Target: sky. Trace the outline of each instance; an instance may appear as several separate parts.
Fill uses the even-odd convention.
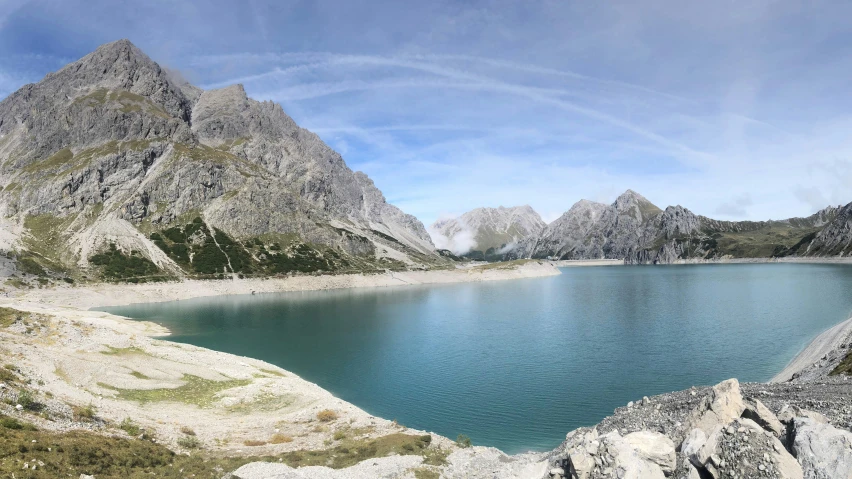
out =
[[[852,2],[788,1],[500,1],[390,0],[242,1],[0,0],[0,98],[111,41],[126,37],[162,65],[179,71],[191,82],[207,90],[241,82],[253,99],[279,101],[287,113],[338,151],[352,169],[366,172],[391,202],[427,224],[482,206],[532,205],[549,223],[581,198],[609,203],[629,187],[661,207],[678,204],[717,219],[756,220],[806,216],[824,207],[852,202],[852,98],[848,88],[852,65]]]

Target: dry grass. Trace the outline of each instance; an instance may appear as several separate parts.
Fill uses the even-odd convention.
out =
[[[269,441],[270,444],[280,444],[293,442],[293,438],[290,436],[285,435],[277,433],[273,435]]]
[[[334,411],[326,409],[318,412],[316,416],[319,421],[323,422],[330,422],[339,418],[338,414]]]

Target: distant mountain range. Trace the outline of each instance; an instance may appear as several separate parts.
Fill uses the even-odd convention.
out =
[[[25,85],[0,103],[0,250],[7,251],[19,267],[37,274],[73,277],[104,274],[107,279],[242,274],[272,274],[293,271],[365,271],[392,268],[420,268],[449,261],[438,254],[421,222],[388,203],[366,174],[350,170],[339,155],[308,130],[300,128],[277,103],[252,101],[240,85],[203,92],[162,68],[126,39],[105,45],[34,84]]]
[[[436,221],[429,229],[431,235],[437,247],[449,250],[455,254],[477,259],[497,259],[507,252],[515,248],[517,242],[529,236],[538,234],[546,225],[539,215],[529,205],[507,208],[501,206],[497,208],[477,208],[455,218]]]
[[[720,221],[698,215],[681,206],[669,206],[663,210],[636,192],[628,189],[610,205],[584,200],[578,202],[552,223],[530,230],[526,236],[515,240],[514,247],[492,250],[503,259],[533,258],[540,259],[623,259],[629,264],[672,263],[685,260],[707,260],[725,258],[760,258],[798,256],[844,256],[852,252],[852,205],[828,207],[806,218],[793,218],[777,221]],[[488,221],[471,222],[469,214],[483,210],[477,209],[460,217],[460,223],[468,226],[467,234],[474,238],[500,238],[515,226],[511,223]],[[431,227],[442,231],[456,231],[455,223],[444,221]],[[471,252],[480,246],[476,242]]]

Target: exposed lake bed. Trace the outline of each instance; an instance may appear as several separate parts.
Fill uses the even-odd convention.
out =
[[[377,416],[450,437],[464,432],[477,444],[495,446],[507,452],[552,449],[569,430],[596,423],[616,408],[641,397],[737,377],[742,381],[768,381],[815,335],[850,316],[852,301],[846,294],[852,285],[852,268],[844,264],[754,264],[661,267],[588,268],[562,269],[562,275],[517,281],[218,297],[110,308],[111,312],[162,324],[172,332],[170,340],[260,359],[287,369]]]

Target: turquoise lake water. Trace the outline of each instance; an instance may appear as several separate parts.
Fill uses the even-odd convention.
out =
[[[595,424],[619,406],[642,397],[736,377],[745,382],[770,380],[814,335],[852,315],[852,267],[844,265],[737,264],[731,265],[659,266],[564,268],[561,276],[496,282],[216,297],[165,303],[102,308],[113,313],[160,323],[174,332],[170,340],[265,360],[300,375],[372,414],[453,438],[463,432],[477,444],[497,447],[509,453],[553,449],[573,428]]]

